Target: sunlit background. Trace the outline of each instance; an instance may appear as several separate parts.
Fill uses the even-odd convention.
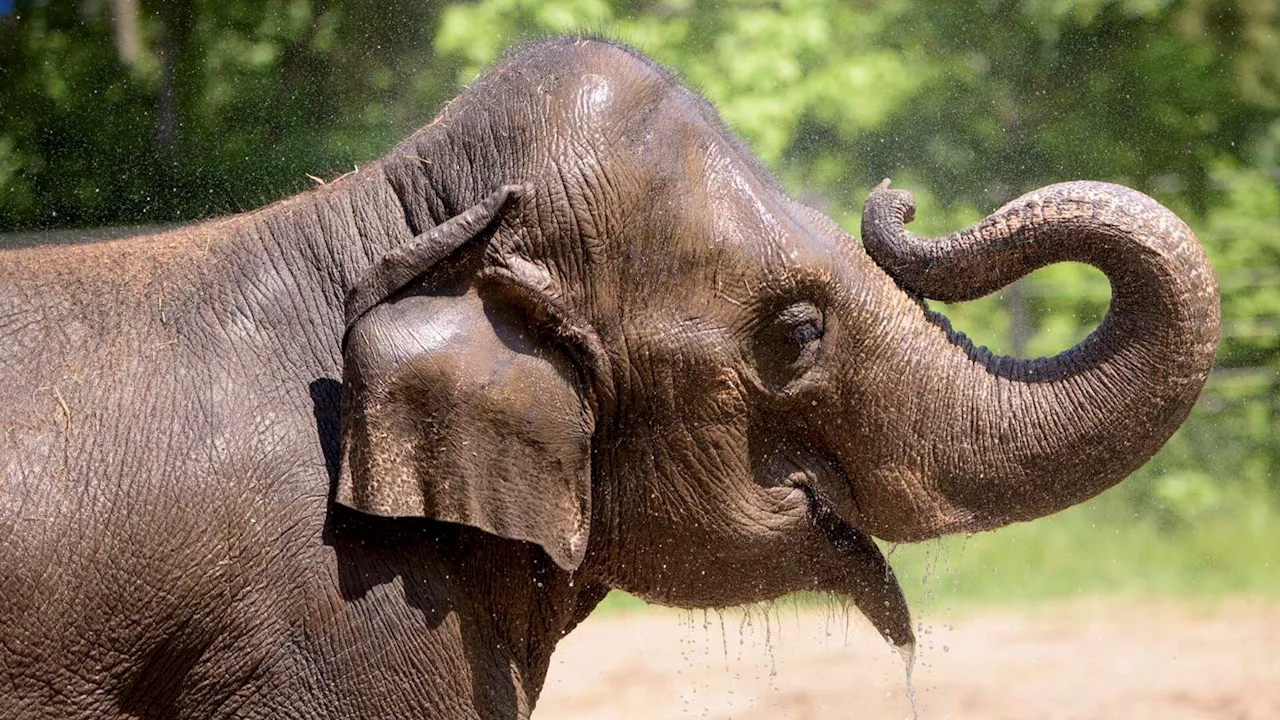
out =
[[[667,65],[708,98],[794,196],[825,211],[856,236],[862,199],[883,176],[916,193],[919,233],[956,231],[1025,191],[1059,180],[1094,179],[1122,183],[1149,193],[1184,217],[1208,249],[1222,288],[1223,336],[1218,359],[1202,399],[1186,424],[1155,459],[1116,489],[1055,517],[986,534],[892,549],[891,559],[915,608],[923,613],[1026,612],[1072,597],[1137,609],[1151,603],[1227,607],[1280,597],[1280,76],[1280,6],[1271,0],[1036,0],[918,1],[479,0],[474,2],[343,0],[48,0],[0,0],[0,234],[0,246],[80,238],[110,227],[164,225],[251,209],[330,179],[378,156],[432,117],[438,108],[513,44],[550,34],[583,31],[629,42]],[[961,330],[997,351],[1022,356],[1050,355],[1083,338],[1107,310],[1108,286],[1100,273],[1081,266],[1059,264],[982,301],[944,308]],[[599,613],[606,617],[646,611],[638,600],[612,596]]]

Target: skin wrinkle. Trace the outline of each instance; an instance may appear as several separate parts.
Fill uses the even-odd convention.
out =
[[[150,395],[150,393],[147,393],[147,395]],[[183,601],[178,601],[181,602]]]
[[[1008,239],[996,231],[1002,224],[991,219],[942,241],[905,246],[917,259],[893,255],[882,234],[884,199],[901,197],[888,192],[869,202],[863,228],[871,227],[867,246],[904,282],[948,283],[948,277],[966,277],[965,287],[921,286],[927,294],[953,300],[988,292],[1024,272],[1054,260],[1077,259],[1099,265],[1113,282],[1113,307],[1101,326],[1085,343],[1054,358],[1029,361],[984,357],[983,365],[998,376],[990,383],[1008,399],[1001,402],[1008,408],[1030,403],[1030,430],[1017,429],[1018,441],[1006,444],[1020,468],[1012,477],[1032,473],[1038,482],[1025,482],[1023,491],[1014,492],[1015,480],[988,491],[1019,500],[1012,516],[986,510],[980,523],[1000,524],[1012,518],[1033,516],[1088,496],[1122,477],[1153,452],[1183,417],[1203,382],[1216,338],[1216,294],[1205,261],[1188,230],[1167,211],[1132,191],[1100,184],[1078,183],[1055,186],[1011,203],[996,213],[1017,219],[1002,226],[1025,228],[1024,237],[1011,239],[1021,255],[1014,263],[988,262],[978,267],[985,253],[999,253]],[[1037,493],[1057,472],[1046,472],[1037,458],[1054,457],[1081,440],[1081,428],[1101,428],[1089,447],[1096,458],[1125,458],[1108,469],[1076,470],[1091,480],[1064,497]],[[1151,368],[1161,368],[1160,386],[1174,388],[1174,378],[1195,377],[1178,392],[1152,393]],[[966,482],[953,457],[946,460],[956,489]],[[1177,293],[1185,278],[1195,287],[1199,300]],[[1140,441],[1124,440],[1120,428],[1150,434]],[[982,529],[979,524],[941,520],[946,527]],[[910,265],[920,260],[929,271],[918,281]],[[1075,388],[1071,395],[1060,394],[1051,381]],[[1086,420],[1082,423],[1058,422],[1061,413]],[[1083,453],[1072,450],[1066,472]],[[1151,417],[1150,421],[1134,422],[1133,417]],[[1049,435],[1048,425],[1061,432]],[[1166,409],[1166,420],[1155,417]],[[946,495],[958,494],[939,486]]]
[[[0,583],[11,596],[0,610],[0,677],[16,691],[0,694],[0,716],[39,705],[50,716],[130,717],[153,702],[180,717],[427,717],[511,720],[533,708],[555,645],[613,586],[680,607],[717,607],[771,598],[799,588],[848,596],[893,643],[911,642],[910,618],[898,586],[867,532],[925,534],[1042,511],[1013,491],[1048,468],[1089,480],[1082,438],[1111,428],[1097,417],[1192,399],[1203,376],[1163,326],[1198,322],[1215,297],[1194,245],[1150,237],[1183,231],[1134,194],[1092,186],[1048,191],[935,248],[877,257],[907,286],[921,266],[927,283],[996,286],[1052,253],[1059,236],[1101,229],[1073,250],[1101,263],[1139,266],[1142,278],[1120,277],[1108,332],[1057,359],[1023,364],[980,353],[937,324],[835,223],[790,201],[704,102],[647,59],[607,42],[549,40],[511,55],[389,155],[325,186],[254,213],[125,243],[0,255],[3,295],[46,316],[12,354],[29,372],[0,378],[0,408],[18,407],[34,387],[59,388],[28,411],[3,416],[22,461],[3,465],[0,492],[20,492],[20,512],[51,517],[1,541]],[[471,209],[505,183],[531,188],[488,228],[458,237],[459,252],[361,319],[344,351],[344,294],[389,251]],[[81,444],[61,475],[95,491],[74,497],[43,482],[66,443],[66,416]],[[895,233],[904,208],[872,198],[872,219]],[[382,498],[430,517],[381,517],[369,498]],[[959,469],[993,483],[980,493],[956,479]],[[44,279],[72,272],[89,294]],[[795,307],[822,315],[791,333]],[[1097,384],[1075,385],[1103,365],[1115,363]]]

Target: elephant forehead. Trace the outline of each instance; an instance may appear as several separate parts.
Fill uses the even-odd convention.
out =
[[[815,223],[813,218],[785,195],[768,174],[736,145],[722,142],[710,144],[707,149],[702,174],[711,213],[711,245],[715,248],[714,259],[721,267],[727,258],[736,259],[740,271],[746,276],[756,275],[752,284],[783,282],[819,275],[829,276],[852,240],[829,220],[824,224]]]
[[[572,106],[574,115],[580,126],[586,128],[596,128],[610,121],[610,111],[614,110],[615,86],[616,81],[601,74],[589,73],[582,77],[580,83],[574,90]]]
[[[674,176],[652,195],[642,211],[648,231],[642,236],[628,236],[622,254],[638,275],[652,274],[655,281],[693,282],[697,284],[759,284],[758,274],[774,272],[779,266],[804,261],[810,234],[786,213],[770,180],[760,177],[757,170],[737,157],[737,152],[705,128],[685,126],[690,135],[712,136],[688,138],[679,158],[655,157],[655,163],[667,163],[654,171]]]
[[[775,191],[734,153],[718,143],[711,143],[707,146],[702,172],[713,215],[713,228],[717,237],[725,241],[768,252],[778,251],[788,243],[788,233],[782,218],[769,201]]]

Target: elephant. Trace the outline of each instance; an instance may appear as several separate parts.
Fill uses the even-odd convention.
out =
[[[897,543],[986,530],[1060,511],[1114,485],[1152,456],[1186,417],[1207,378],[1218,336],[1217,282],[1192,232],[1170,211],[1136,191],[1100,182],[1058,183],[1013,200],[974,227],[936,240],[910,234],[912,195],[883,183],[866,201],[861,244],[824,215],[790,199],[706,102],[641,53],[611,41],[573,37],[537,41],[509,54],[399,146],[350,174],[266,208],[141,237],[68,247],[0,252],[0,717],[525,718],[533,711],[555,647],[614,588],[682,608],[733,606],[809,589],[852,601],[887,640],[909,652],[914,640],[904,596],[874,538]],[[1109,314],[1085,341],[1053,358],[1010,359],[976,347],[923,303],[977,298],[1059,260],[1089,263],[1106,273],[1114,292]]]

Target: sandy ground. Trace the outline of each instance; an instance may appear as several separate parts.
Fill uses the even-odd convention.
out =
[[[1228,600],[1211,606],[1091,601],[1044,605],[1021,610],[984,610],[921,616],[918,657],[914,671],[915,709],[922,720],[967,719],[1197,719],[1280,720],[1280,605]],[[713,719],[912,718],[903,662],[858,615],[850,618],[840,609],[755,608],[749,612],[701,613],[655,612],[592,617],[560,644],[533,720],[706,718]]]

